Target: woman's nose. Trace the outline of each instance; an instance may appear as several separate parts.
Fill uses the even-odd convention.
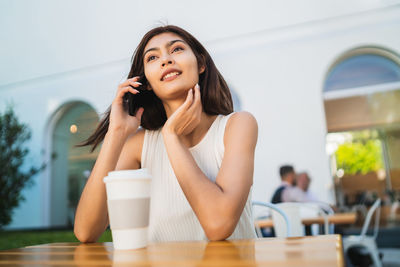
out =
[[[167,56],[163,57],[162,63],[162,67],[166,67],[164,66],[169,65],[173,63],[173,62],[170,56]]]
[[[163,68],[164,67],[167,65],[168,65],[172,64],[172,60],[167,60],[169,61],[164,61],[162,64]]]

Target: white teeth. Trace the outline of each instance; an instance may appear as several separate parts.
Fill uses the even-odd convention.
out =
[[[163,81],[164,80],[170,77],[177,75],[179,75],[179,73],[177,72],[173,72],[169,73],[163,77]]]

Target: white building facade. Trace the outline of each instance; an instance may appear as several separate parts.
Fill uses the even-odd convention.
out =
[[[250,112],[256,117],[259,127],[259,137],[256,152],[253,192],[253,200],[269,201],[274,190],[280,183],[278,168],[284,164],[293,164],[297,170],[306,170],[312,178],[311,190],[321,201],[334,202],[333,181],[330,173],[329,160],[325,147],[327,130],[324,107],[323,90],[325,80],[332,66],[347,52],[358,47],[378,47],[400,56],[400,5],[393,1],[310,1],[270,1],[248,1],[245,5],[228,1],[203,1],[194,9],[194,3],[179,1],[168,2],[158,1],[143,2],[139,1],[62,1],[57,4],[51,1],[4,1],[0,3],[0,21],[1,39],[0,110],[3,111],[8,104],[12,104],[21,122],[27,123],[32,131],[32,138],[27,145],[30,150],[26,166],[49,163],[45,171],[33,177],[34,185],[23,192],[26,199],[15,211],[9,229],[65,226],[71,218],[66,207],[68,200],[68,167],[51,163],[59,135],[57,131],[65,131],[65,135],[71,135],[69,121],[61,121],[67,115],[76,120],[83,119],[71,112],[78,107],[83,112],[94,112],[101,116],[113,99],[117,85],[127,76],[131,56],[142,35],[160,20],[183,27],[199,39],[211,54],[216,64],[236,96],[236,107]],[[71,160],[80,158],[66,155]],[[58,161],[64,157],[59,152]],[[68,142],[74,138],[67,136]]]

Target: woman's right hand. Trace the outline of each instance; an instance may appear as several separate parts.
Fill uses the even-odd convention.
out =
[[[111,108],[110,119],[108,131],[121,131],[126,137],[133,133],[135,133],[140,125],[141,121],[141,117],[143,113],[144,109],[143,108],[139,108],[135,116],[130,116],[128,112],[124,108],[124,98],[125,93],[129,92],[138,95],[139,91],[131,87],[137,87],[141,85],[138,81],[140,77],[138,76],[127,80],[119,85],[118,87],[116,96],[112,103]]]

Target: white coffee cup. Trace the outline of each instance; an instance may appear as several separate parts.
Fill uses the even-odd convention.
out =
[[[148,242],[149,208],[150,210],[150,194],[151,176],[146,168],[136,170],[125,170],[109,172],[107,177],[103,178],[106,186],[108,211],[112,235],[113,243],[115,249],[135,249],[147,246]]]

